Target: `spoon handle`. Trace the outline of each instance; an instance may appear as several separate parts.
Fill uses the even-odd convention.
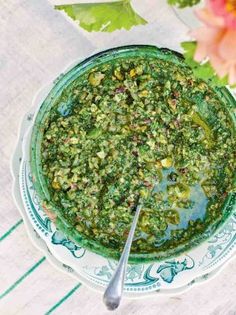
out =
[[[127,265],[129,255],[132,243],[135,230],[142,205],[140,203],[136,208],[135,214],[133,220],[126,243],[121,256],[115,272],[111,280],[108,285],[103,297],[103,300],[109,310],[113,310],[117,308],[119,305],[121,298],[122,295],[125,276]]]

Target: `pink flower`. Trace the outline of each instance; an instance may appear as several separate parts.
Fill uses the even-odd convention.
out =
[[[197,61],[202,61],[207,57],[218,75],[221,77],[228,75],[229,79],[229,84],[236,84],[236,0],[208,0],[205,8],[201,9],[196,12],[198,17],[205,25],[197,29],[191,33],[197,41],[197,47],[194,58]]]
[[[229,28],[236,29],[236,0],[208,0],[208,4],[214,14],[223,18],[225,26]]]

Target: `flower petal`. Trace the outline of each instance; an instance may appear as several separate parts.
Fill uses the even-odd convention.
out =
[[[219,77],[223,77],[227,75],[228,71],[228,67],[226,63],[225,63],[223,59],[218,56],[216,55],[218,54],[212,54],[209,56],[210,62],[212,66],[215,70],[216,72]]]
[[[207,3],[208,7],[210,7],[214,14],[218,15],[222,15],[221,16],[225,14],[226,9],[226,5],[225,0],[208,0]]]
[[[224,35],[219,43],[219,46],[218,51],[221,57],[226,60],[231,60],[236,62],[236,30],[228,30],[226,31],[225,31]]]
[[[224,24],[227,28],[236,29],[236,17],[234,13],[227,8],[227,1],[223,0],[208,0],[207,5],[210,10],[214,15],[222,17],[224,21]],[[231,5],[234,7],[234,4]]]
[[[212,13],[208,8],[202,8],[204,9],[196,10],[195,12],[198,18],[207,25],[209,26],[218,27],[223,27],[224,25],[224,19],[222,17],[214,15],[213,11]]]
[[[211,28],[204,26],[206,27],[201,27],[195,30],[190,32],[190,35],[197,39],[198,40],[208,43],[209,42],[213,42],[218,41],[218,38],[222,36],[221,33],[222,33],[222,29],[215,28]]]
[[[204,43],[198,42],[196,50],[194,56],[194,60],[199,62],[203,60],[207,57],[207,45]]]

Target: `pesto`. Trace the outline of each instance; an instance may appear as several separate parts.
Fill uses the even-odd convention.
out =
[[[43,138],[41,146],[41,158],[43,173],[48,185],[52,201],[61,211],[65,220],[83,235],[94,240],[107,247],[121,250],[127,237],[133,214],[139,196],[143,197],[144,203],[132,247],[134,253],[150,253],[166,250],[188,242],[193,236],[203,234],[210,225],[218,224],[222,216],[221,208],[227,195],[233,188],[233,175],[235,168],[235,138],[232,132],[231,122],[216,94],[205,82],[195,79],[188,67],[179,67],[167,61],[140,57],[116,60],[95,67],[76,80],[51,110],[43,128]],[[159,183],[157,191],[149,197],[150,192],[155,183]],[[214,116],[209,117],[205,110],[209,105]]]

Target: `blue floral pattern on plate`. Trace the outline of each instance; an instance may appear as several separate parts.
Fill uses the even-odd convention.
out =
[[[225,262],[235,254],[236,250],[236,210],[233,202],[228,206],[232,214],[225,224],[208,241],[184,255],[182,255],[172,260],[151,264],[128,265],[125,283],[125,292],[130,296],[134,296],[157,292],[168,293],[175,293],[180,292],[197,282],[203,281],[207,279]],[[20,157],[19,166],[20,164],[19,184],[21,195],[25,210],[35,232],[39,238],[46,242],[50,254],[60,260],[64,269],[69,273],[78,275],[88,284],[101,291],[107,284],[113,273],[116,266],[116,262],[112,260],[108,260],[91,252],[87,251],[68,239],[60,232],[59,232],[40,206],[38,197],[33,184],[33,180],[30,174],[29,167],[29,155],[27,151],[27,144],[30,138],[30,133],[24,138],[23,145],[23,157]],[[32,125],[33,114],[27,121],[28,126]]]

